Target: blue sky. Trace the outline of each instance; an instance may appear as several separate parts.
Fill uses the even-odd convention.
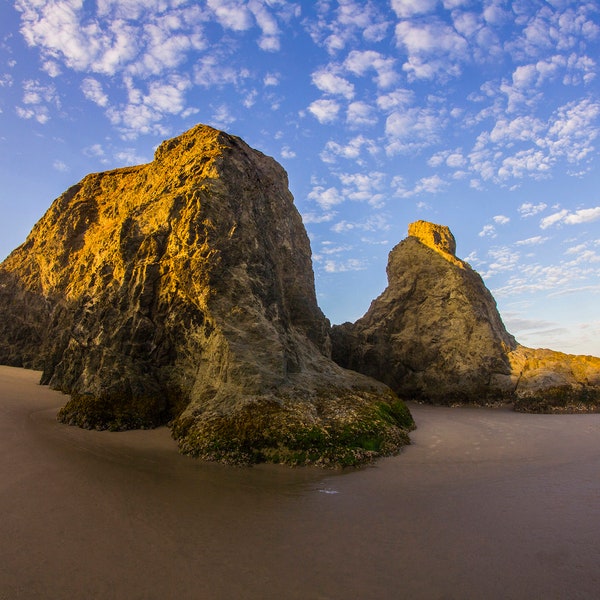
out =
[[[333,323],[359,318],[386,285],[385,267],[389,250],[406,236],[408,224],[420,218],[449,226],[457,239],[457,254],[478,270],[495,297],[507,328],[525,345],[600,355],[600,139],[600,5],[597,1],[475,0],[306,1],[260,0],[5,0],[0,7],[0,259],[21,243],[55,197],[90,172],[151,161],[155,146],[200,122],[222,128],[277,159],[288,171],[291,189],[311,238],[319,304]]]

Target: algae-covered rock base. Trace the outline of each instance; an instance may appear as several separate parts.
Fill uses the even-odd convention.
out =
[[[342,368],[331,360],[330,324],[317,305],[309,239],[289,191],[286,172],[276,161],[251,148],[238,138],[202,125],[161,144],[150,164],[91,174],[58,197],[24,242],[0,265],[0,363],[42,369],[42,383],[72,396],[58,416],[62,422],[92,429],[148,428],[169,422],[183,452],[204,458],[239,464],[269,461],[296,464],[353,465],[399,451],[408,441],[407,432],[414,426],[409,411],[386,385]]]

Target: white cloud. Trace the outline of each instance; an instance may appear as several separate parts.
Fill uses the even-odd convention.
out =
[[[417,181],[412,189],[407,188],[403,176],[396,176],[392,181],[392,185],[395,189],[395,195],[399,197],[406,198],[412,197],[423,193],[436,194],[444,191],[449,184],[437,174],[429,177],[423,177]]]
[[[496,123],[490,133],[490,141],[495,143],[510,144],[514,144],[515,140],[524,141],[535,141],[544,130],[544,124],[538,119],[529,115],[517,117],[511,120],[501,118]]]
[[[505,272],[515,272],[519,263],[520,258],[520,254],[507,247],[498,247],[490,249],[487,255],[490,257],[490,261],[487,265],[487,270],[481,274],[483,278],[491,277],[497,274]]]
[[[320,123],[329,123],[335,121],[340,110],[340,105],[336,101],[329,99],[321,99],[313,102],[309,105],[308,110]]]
[[[338,213],[332,211],[324,213],[318,214],[311,212],[303,212],[302,217],[304,224],[318,224],[332,221]]]
[[[352,221],[342,220],[331,227],[332,231],[340,234],[355,231],[366,231],[370,232],[383,231],[389,231],[391,227],[389,219],[385,214],[376,214],[370,216],[364,221]]]
[[[531,148],[530,149],[519,151],[514,154],[503,159],[502,163],[497,171],[498,180],[504,180],[513,178],[521,178],[527,175],[534,179],[540,179],[548,177],[553,163],[552,159],[542,151]]]
[[[103,147],[99,144],[93,144],[93,145],[85,148],[83,152],[87,156],[102,158],[106,155]]]
[[[165,83],[159,82],[154,82],[150,83],[148,93],[143,99],[143,103],[162,114],[179,114],[185,107],[185,93],[191,87],[191,83],[186,77],[172,75]]]
[[[467,165],[467,161],[463,154],[461,149],[457,149],[453,150],[445,150],[437,152],[430,157],[427,162],[428,165],[433,168],[437,168],[445,164],[452,169],[459,169],[464,167]]]
[[[332,140],[328,141],[320,156],[323,161],[327,163],[333,163],[339,158],[354,160],[359,159],[363,150],[366,149],[368,153],[372,155],[377,154],[378,150],[377,144],[372,140],[361,135],[358,135],[350,140],[347,144],[344,145]]]
[[[315,186],[312,191],[308,194],[308,198],[314,201],[324,210],[329,210],[333,207],[340,204],[344,201],[344,198],[337,188],[333,187],[325,188],[322,186]]]
[[[386,121],[385,131],[389,140],[387,151],[391,154],[410,151],[430,145],[437,141],[443,125],[439,113],[431,109],[425,108],[411,108],[403,111],[396,111],[390,114]]]
[[[147,93],[136,87],[131,79],[127,78],[126,83],[128,91],[128,103],[120,106],[110,106],[106,113],[111,122],[120,129],[122,136],[127,139],[133,139],[141,134],[167,134],[167,129],[160,123],[167,114],[182,114],[186,106],[185,95],[192,83],[183,76],[172,75],[163,82],[157,81],[150,82]]]
[[[414,103],[415,99],[415,94],[412,90],[400,88],[389,93],[377,97],[377,104],[379,108],[385,111],[406,107]]]
[[[540,228],[545,229],[560,222],[564,220],[569,213],[568,209],[563,209],[556,213],[550,215],[541,219],[540,224]]]
[[[239,69],[226,64],[226,58],[213,54],[208,54],[201,57],[196,63],[194,67],[194,83],[206,87],[229,85],[236,85],[242,82],[251,75],[246,69]]]
[[[322,69],[312,74],[312,82],[318,89],[326,93],[343,96],[347,99],[351,99],[354,95],[354,85],[344,78],[330,71]]]
[[[58,159],[55,159],[53,163],[53,168],[58,171],[61,172],[67,172],[70,170],[67,164],[62,161]]]
[[[363,51],[353,50],[349,54],[344,63],[344,67],[348,70],[357,75],[363,76],[368,71],[372,69],[376,72],[375,80],[378,87],[383,88],[388,88],[396,83],[398,76],[394,66],[396,61],[392,58],[386,58],[378,52],[370,50]]]
[[[23,84],[23,103],[29,105],[35,104],[52,103],[58,104],[58,98],[56,90],[53,85],[43,85],[37,80],[26,80]]]
[[[547,137],[544,143],[552,156],[564,157],[571,163],[579,162],[591,153],[594,149],[593,142],[599,133],[597,122],[600,116],[600,102],[586,98],[578,101],[574,101],[559,108],[551,120]]]
[[[362,38],[368,42],[379,42],[383,40],[390,25],[387,20],[387,16],[380,11],[380,2],[347,0],[341,0],[334,5],[323,2],[315,3],[320,17],[315,21],[309,21],[306,25],[314,42],[325,47],[330,54],[335,54],[342,50],[350,43]]]
[[[372,126],[378,122],[378,117],[373,108],[365,102],[361,101],[356,101],[349,104],[347,114],[347,123],[352,127]]]
[[[109,98],[103,91],[101,83],[92,77],[87,77],[82,81],[81,88],[85,97],[95,103],[99,106],[104,107],[108,106]]]
[[[386,176],[383,172],[371,171],[367,173],[341,173],[338,175],[343,187],[343,195],[350,200],[365,202],[376,207],[381,207],[384,203],[384,196],[382,193],[384,186]]]
[[[37,80],[27,80],[23,82],[23,94],[22,101],[25,107],[17,106],[15,109],[16,113],[20,118],[28,120],[32,119],[41,124],[46,124],[50,119],[50,113],[49,104],[60,108],[60,101],[54,85],[43,85]]]
[[[515,242],[516,245],[521,246],[528,246],[539,245],[545,242],[549,239],[548,237],[538,236],[535,236],[521,240]]]
[[[147,162],[146,158],[138,154],[135,149],[130,148],[119,151],[113,157],[122,165],[135,165],[142,164]]]
[[[407,72],[409,76],[418,79],[430,79],[447,75],[456,76],[460,74],[460,63],[468,59],[468,45],[465,39],[447,24],[439,20],[431,19],[432,20],[418,22],[402,21],[396,26],[396,34],[397,44],[406,48],[408,55],[408,60],[403,66],[403,70]]]
[[[489,237],[493,238],[497,237],[497,235],[495,229],[493,225],[487,224],[482,229],[479,233],[478,232],[479,237]]]
[[[521,115],[509,120],[497,107],[484,113],[485,118],[497,118],[492,130],[480,133],[469,156],[472,170],[479,174],[484,181],[492,181],[502,184],[512,180],[527,177],[534,179],[542,179],[550,177],[562,160],[575,165],[584,162],[594,151],[594,142],[600,132],[598,125],[600,117],[600,102],[596,102],[589,98],[583,98],[558,107],[545,121],[531,115]]]
[[[523,217],[528,217],[533,216],[543,211],[547,208],[547,204],[541,202],[535,205],[532,203],[523,203],[518,209],[522,216]]]
[[[328,273],[340,273],[344,272],[365,270],[367,266],[366,262],[361,259],[351,258],[344,261],[338,261],[331,259],[325,261],[324,270]]]
[[[280,75],[275,73],[269,73],[264,77],[263,82],[266,87],[279,85],[280,81]]]
[[[249,0],[248,6],[262,32],[262,36],[259,40],[259,46],[262,50],[274,52],[280,50],[280,39],[279,41],[280,32],[276,18],[267,10],[266,4],[259,0]]]
[[[572,225],[592,222],[600,219],[600,207],[592,207],[594,208],[580,209],[572,212],[566,209],[563,209],[544,218],[540,222],[540,228],[545,229],[556,224],[565,224]]]
[[[431,12],[435,7],[437,3],[437,0],[391,0],[392,9],[394,10],[399,18],[407,18],[416,15]]]
[[[291,159],[296,157],[296,152],[295,152],[288,146],[284,146],[281,151],[281,154],[282,158],[287,159]]]
[[[227,129],[231,124],[235,122],[236,118],[231,112],[229,107],[225,104],[221,104],[215,107],[212,117],[211,124],[217,128],[223,129]]]
[[[446,162],[447,165],[452,168],[460,168],[466,166],[466,160],[464,156],[463,156],[461,152],[453,152],[447,157]]]
[[[590,222],[600,219],[600,207],[595,207],[593,208],[585,209],[581,209],[573,212],[567,215],[563,221],[567,224],[578,224]]]
[[[207,5],[214,13],[219,23],[225,28],[237,31],[243,31],[249,29],[253,24],[252,14],[247,5],[247,2],[232,0],[207,0]]]
[[[493,217],[493,221],[497,224],[502,225],[508,224],[510,222],[510,218],[504,215],[497,215]]]

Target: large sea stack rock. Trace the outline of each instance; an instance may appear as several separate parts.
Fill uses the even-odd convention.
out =
[[[173,431],[183,452],[225,462],[353,463],[397,451],[407,440],[406,431],[412,427],[411,415],[388,387],[364,376],[344,370],[330,360],[329,323],[317,306],[309,240],[287,184],[287,175],[280,165],[237,138],[205,126],[199,126],[158,146],[153,163],[89,175],[58,198],[25,241],[0,267],[0,362],[43,369],[42,382],[72,395],[58,416],[63,422],[88,427],[117,429],[154,426],[174,418]]]
[[[596,410],[600,403],[600,359],[527,348],[518,344],[505,329],[493,298],[479,275],[466,263],[455,256],[455,239],[447,227],[419,220],[409,226],[408,236],[390,252],[387,270],[389,286],[371,305],[367,313],[354,324],[348,323],[332,328],[333,357],[339,364],[374,377],[388,384],[402,397],[446,404],[461,403],[491,403],[513,400],[518,410],[543,412]]]

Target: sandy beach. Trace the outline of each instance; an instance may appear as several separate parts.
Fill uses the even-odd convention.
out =
[[[504,409],[450,408],[409,405],[419,428],[412,435],[413,444],[399,455],[363,469],[337,472],[269,466],[237,468],[199,462],[179,455],[167,429],[118,433],[86,431],[56,423],[55,414],[67,397],[38,385],[39,373],[0,366],[0,596],[2,600],[47,598],[158,599],[444,599],[597,599],[600,582],[600,415],[524,415]]]

